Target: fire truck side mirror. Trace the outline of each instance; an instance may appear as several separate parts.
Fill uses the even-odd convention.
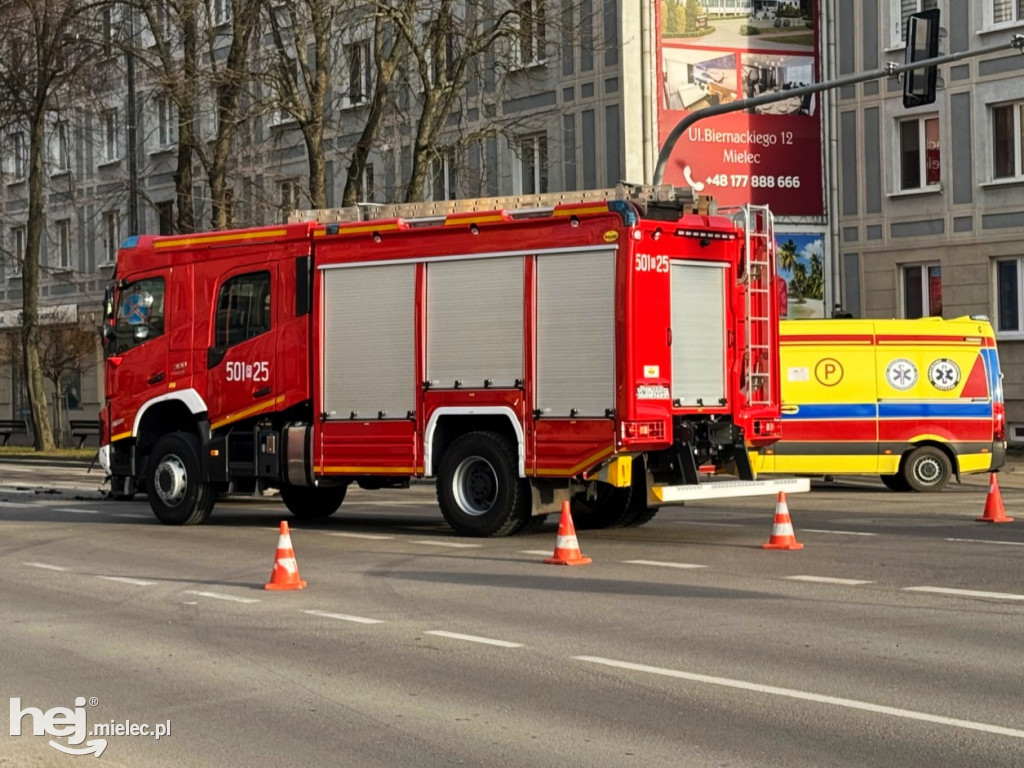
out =
[[[910,15],[907,19],[906,36],[905,63],[909,64],[927,60],[937,57],[940,27],[940,10],[932,9]],[[904,73],[903,106],[909,108],[931,104],[935,101],[937,80],[937,66],[911,69]]]

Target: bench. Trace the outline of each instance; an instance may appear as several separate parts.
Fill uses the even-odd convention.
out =
[[[2,445],[6,446],[12,434],[27,434],[27,428],[25,419],[14,419],[10,420],[0,420],[0,436],[2,436]]]
[[[100,422],[97,420],[78,420],[70,419],[69,424],[72,438],[78,438],[78,448],[82,448],[86,440],[90,437],[94,436],[98,438],[100,435]]]

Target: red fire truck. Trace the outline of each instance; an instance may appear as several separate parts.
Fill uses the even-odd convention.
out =
[[[144,491],[156,516],[166,524],[201,524],[221,494],[276,488],[290,512],[300,518],[323,518],[337,511],[351,482],[365,489],[407,487],[413,478],[435,478],[440,512],[459,535],[498,536],[530,529],[569,499],[582,527],[642,525],[663,505],[698,499],[807,490],[806,480],[755,480],[747,451],[777,439],[780,411],[775,270],[769,212],[755,207],[722,216],[700,207],[688,189],[622,187],[598,192],[399,206],[307,212],[285,225],[177,236],[132,238],[122,246],[105,302],[104,341],[106,352],[103,453],[116,499]]]

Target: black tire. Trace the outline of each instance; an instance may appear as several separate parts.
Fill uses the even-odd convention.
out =
[[[534,533],[540,530],[547,521],[549,515],[535,515],[526,519],[520,527],[514,531],[514,535],[524,535]]]
[[[883,484],[892,491],[901,492],[909,492],[911,488],[902,474],[896,474],[894,475],[880,475],[880,478]]]
[[[470,432],[455,439],[445,452],[440,462],[436,484],[438,502],[444,518],[458,535],[481,537],[497,537],[512,534],[529,521],[531,498],[528,481],[518,477],[518,458],[513,446],[505,437],[493,432]]]
[[[575,527],[584,530],[592,530],[624,527],[636,513],[635,509],[631,508],[632,488],[617,488],[604,483],[598,483],[595,498],[588,499],[585,492],[576,493],[571,500],[571,511]]]
[[[347,490],[347,484],[337,486],[317,487],[307,487],[288,485],[280,486],[280,495],[283,502],[293,516],[299,519],[320,519],[328,517],[336,512],[340,507],[345,497]]]
[[[903,461],[902,474],[905,481],[911,489],[917,492],[937,492],[942,490],[948,482],[952,473],[951,463],[947,455],[939,448],[932,446],[921,446],[912,451]]]
[[[158,439],[149,457],[146,480],[147,498],[156,517],[163,523],[169,525],[193,525],[202,523],[208,518],[217,497],[210,485],[201,481],[200,456],[200,442],[192,433],[176,432],[164,436]]]

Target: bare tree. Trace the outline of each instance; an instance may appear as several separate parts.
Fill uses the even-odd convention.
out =
[[[41,334],[40,360],[43,376],[51,382],[55,396],[55,411],[54,416],[55,430],[59,438],[58,442],[63,443],[64,400],[65,390],[64,383],[68,375],[77,372],[87,372],[95,366],[97,351],[98,338],[94,328],[81,324],[62,324],[47,327]]]
[[[22,352],[35,445],[38,450],[48,450],[54,446],[40,357],[39,312],[40,278],[40,254],[46,217],[44,191],[47,121],[59,109],[61,97],[72,91],[76,84],[90,81],[86,70],[96,54],[88,31],[95,28],[96,5],[82,0],[6,0],[0,3],[0,16],[5,22],[0,38],[0,123],[5,131],[29,137],[21,140],[23,156],[14,160],[23,163],[27,186],[27,214],[22,271]]]

